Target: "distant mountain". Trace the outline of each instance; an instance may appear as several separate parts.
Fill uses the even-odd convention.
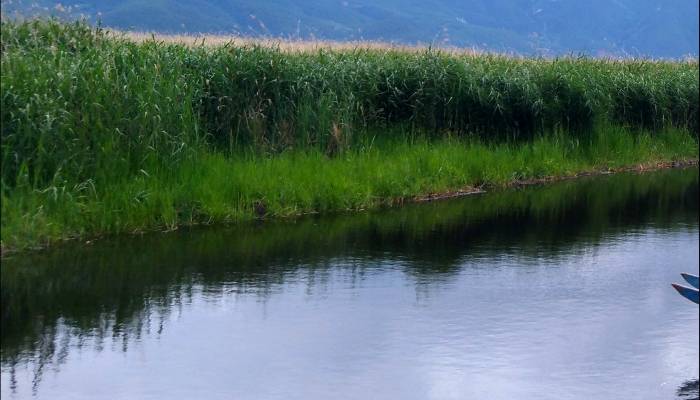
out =
[[[307,39],[358,40],[376,40],[412,44],[418,43],[445,46],[473,47],[501,52],[549,55],[580,53],[595,56],[606,55],[675,58],[691,55],[697,57],[699,50],[698,0],[362,0],[66,0],[61,2],[46,0],[1,0],[4,17],[16,15],[54,14],[73,18],[82,14],[109,27],[175,33],[233,33],[248,36],[266,36]]]

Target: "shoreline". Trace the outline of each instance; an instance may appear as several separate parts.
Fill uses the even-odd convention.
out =
[[[504,186],[500,185],[484,185],[481,187],[466,187],[459,190],[415,196],[407,201],[398,199],[397,205],[405,203],[419,203],[437,201],[488,193],[494,190],[505,190],[530,186],[536,186],[549,184],[567,180],[572,180],[580,178],[602,176],[620,173],[633,172],[641,173],[657,171],[663,169],[684,168],[697,167],[699,163],[699,159],[684,159],[686,160],[642,163],[634,166],[629,166],[613,168],[606,168],[580,172],[569,175],[558,176],[554,175],[545,177],[511,181]]]
[[[401,197],[381,200],[374,206],[354,209],[336,210],[325,212],[305,212],[280,216],[257,216],[250,220],[242,220],[230,222],[223,221],[206,223],[198,222],[187,223],[183,222],[171,228],[162,227],[150,229],[141,229],[112,234],[99,233],[94,235],[76,235],[48,241],[45,245],[31,246],[21,249],[8,248],[4,245],[0,246],[0,259],[17,254],[39,252],[64,243],[85,240],[85,245],[91,245],[94,241],[117,236],[127,235],[131,236],[152,233],[168,233],[179,229],[200,226],[230,226],[244,223],[295,219],[313,215],[331,215],[344,212],[356,214],[368,211],[400,207],[404,205],[427,203],[489,193],[496,191],[510,190],[532,186],[541,186],[568,180],[574,180],[587,177],[596,177],[622,173],[644,173],[667,169],[680,169],[696,167],[700,164],[698,158],[669,161],[658,161],[611,168],[609,167],[593,169],[560,176],[552,175],[539,178],[519,179],[502,184],[484,184],[478,187],[470,186],[455,190],[414,196]]]

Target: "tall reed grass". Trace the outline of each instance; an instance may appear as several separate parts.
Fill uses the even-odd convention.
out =
[[[69,24],[39,20],[27,22],[2,21],[2,185],[49,185],[59,182],[83,183],[92,178],[113,179],[159,165],[176,163],[192,149],[204,145],[229,152],[243,148],[275,152],[287,149],[314,147],[333,153],[357,142],[357,138],[383,130],[385,135],[477,135],[488,140],[528,139],[542,132],[563,130],[572,135],[585,135],[596,122],[657,130],[671,125],[698,132],[698,61],[668,62],[642,60],[620,61],[580,58],[546,59],[520,59],[491,55],[452,54],[430,49],[423,52],[368,49],[319,50],[315,52],[287,52],[264,46],[189,46],[152,41],[135,43],[80,23]]]

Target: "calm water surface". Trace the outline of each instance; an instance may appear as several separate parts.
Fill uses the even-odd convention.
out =
[[[201,228],[173,233],[104,239],[92,245],[69,244],[51,251],[3,260],[1,280],[2,298],[1,393],[3,399],[366,399],[685,399],[698,398],[698,307],[677,295],[669,283],[681,281],[680,272],[698,273],[698,168],[594,178],[371,213],[249,225],[232,228]]]

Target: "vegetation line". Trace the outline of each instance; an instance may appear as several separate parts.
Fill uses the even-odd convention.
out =
[[[361,50],[413,52],[418,53],[427,51],[432,47],[428,44],[402,44],[389,42],[361,40],[349,41],[288,39],[252,37],[229,35],[205,34],[164,34],[159,32],[110,30],[108,34],[117,39],[124,39],[138,43],[155,41],[166,44],[184,45],[190,47],[213,47],[231,45],[240,47],[249,46],[256,46],[281,50],[285,52],[296,53],[302,52],[315,53],[321,50],[332,51],[350,51]],[[477,55],[490,53],[476,48],[452,47],[440,46],[441,51],[452,55]],[[513,53],[508,56],[517,57]]]

